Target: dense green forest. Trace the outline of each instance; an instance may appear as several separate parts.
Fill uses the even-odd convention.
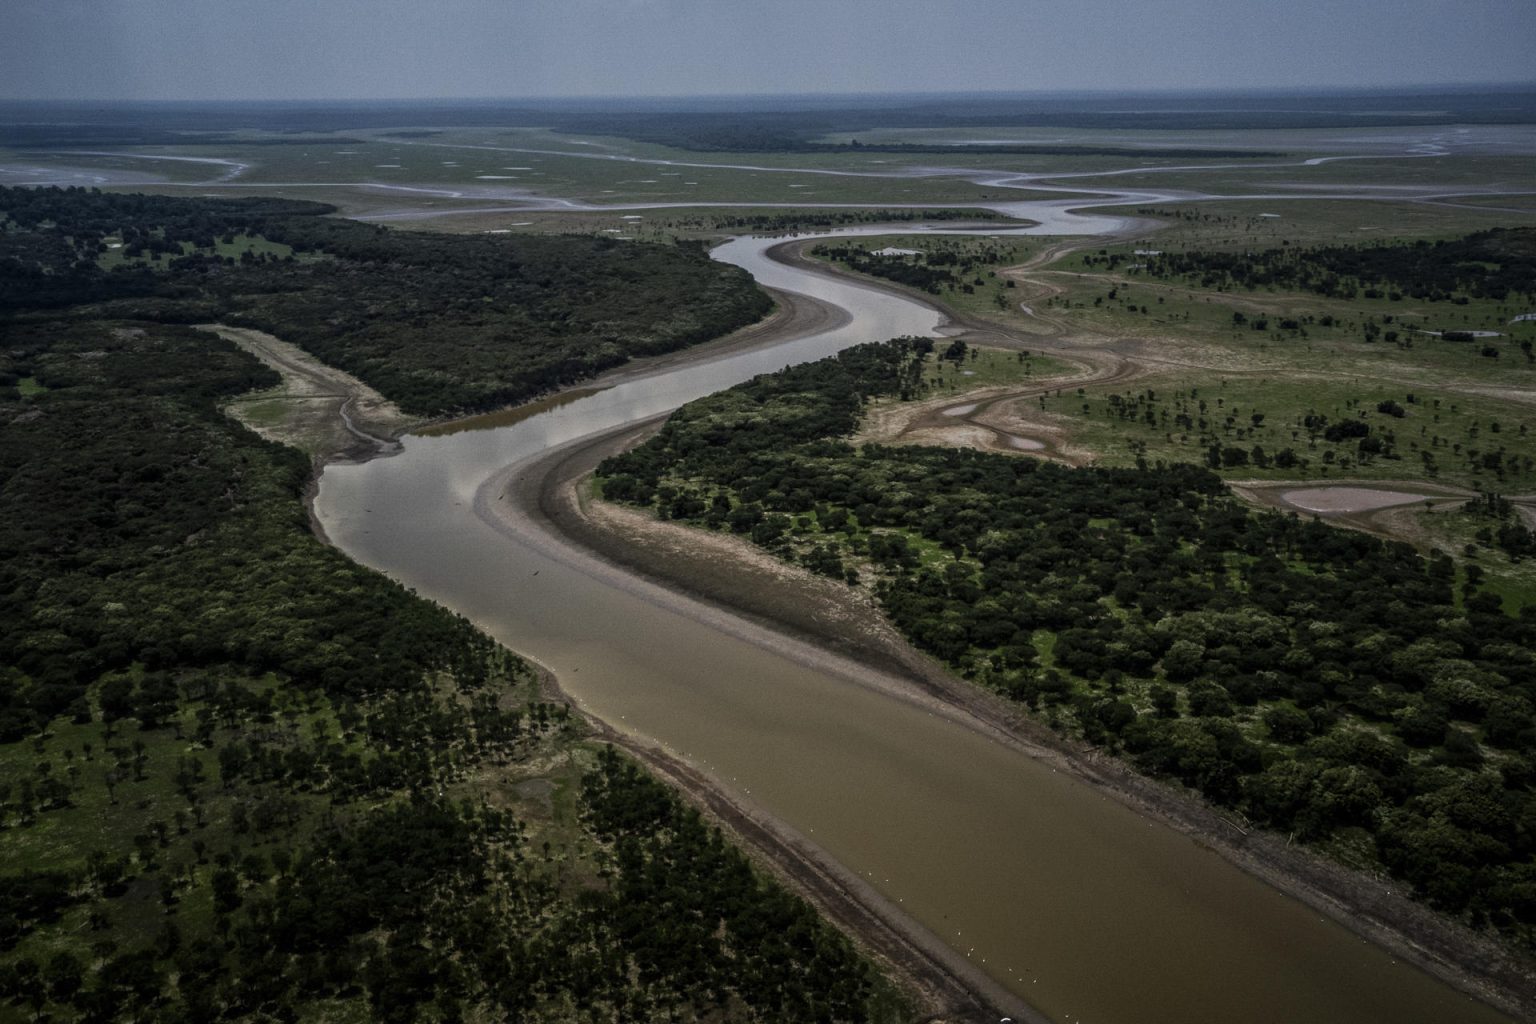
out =
[[[655,509],[658,515],[740,534],[812,570],[870,588],[905,636],[970,679],[1015,699],[1051,724],[1121,755],[1147,774],[1178,780],[1255,822],[1314,844],[1352,865],[1391,873],[1432,905],[1532,950],[1536,942],[1536,607],[1508,615],[1471,565],[1461,574],[1448,558],[1280,512],[1258,513],[1240,505],[1206,467],[1144,463],[1133,469],[1071,469],[1029,458],[927,447],[855,446],[846,441],[870,400],[918,396],[933,342],[907,339],[852,349],[831,359],[765,376],[679,409],[652,441],[599,467],[603,496]]]
[[[1279,247],[1260,251],[1226,252],[1207,250],[1137,255],[1110,252],[1084,261],[1089,267],[1098,263],[1111,268],[1131,258],[1145,265],[1142,272],[1157,278],[1182,280],[1204,288],[1275,288],[1306,291],[1333,298],[1389,298],[1465,304],[1472,298],[1503,300],[1522,296],[1536,302],[1536,228],[1499,228],[1472,234],[1459,239],[1365,246]]]
[[[767,881],[697,815],[620,755],[585,744],[565,707],[540,701],[528,668],[457,617],[328,548],[310,534],[301,495],[310,467],[300,453],[259,439],[220,411],[221,400],[273,381],[274,375],[221,339],[189,328],[138,321],[77,320],[0,326],[0,367],[15,384],[0,395],[0,814],[0,1008],[0,1017],[85,1021],[262,1019],[855,1021],[890,1015],[899,1004],[861,958],[802,902]],[[555,798],[518,800],[517,779],[532,779]]]
[[[90,189],[0,189],[0,314],[40,322],[65,316],[124,316],[187,323],[219,320],[272,332],[380,389],[408,412],[427,415],[500,407],[585,378],[635,357],[663,353],[714,338],[762,317],[772,305],[744,271],[710,260],[702,247],[657,245],[580,236],[456,236],[391,230],[326,216],[330,206],[268,199],[217,200],[105,194]]]

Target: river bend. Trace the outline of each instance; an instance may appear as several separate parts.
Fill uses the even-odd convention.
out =
[[[1016,995],[1054,1020],[1098,1024],[1192,1024],[1229,1020],[1253,1024],[1441,1024],[1505,1019],[1240,871],[1195,841],[920,702],[854,681],[848,674],[760,638],[761,627],[720,628],[729,612],[706,617],[584,569],[559,538],[532,521],[498,531],[474,511],[487,481],[508,480],[549,450],[663,414],[688,401],[764,372],[898,334],[934,335],[942,317],[914,300],[774,262],[766,253],[779,240],[745,237],[717,248],[717,258],[745,267],[765,285],[818,298],[848,311],[849,322],[762,349],[700,360],[603,389],[502,427],[407,438],[394,456],[325,469],[314,508],[330,539],[348,554],[470,618],[500,641],[548,666],[584,709],[613,726],[686,759],[736,796],[789,824]],[[1100,233],[1121,225],[1114,218],[1071,218],[1059,203],[1042,203],[1028,213],[1041,233]]]

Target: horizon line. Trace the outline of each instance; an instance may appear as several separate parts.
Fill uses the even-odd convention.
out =
[[[972,89],[893,91],[721,92],[636,94],[567,94],[480,96],[389,97],[219,98],[191,99],[187,98],[25,97],[0,99],[0,107],[31,105],[87,105],[109,107],[255,105],[421,105],[551,103],[614,103],[756,100],[800,100],[959,98],[963,97],[1018,98],[1211,97],[1385,95],[1405,96],[1487,92],[1536,92],[1536,78],[1521,81],[1421,82],[1384,85],[1313,85],[1166,87],[1111,89]]]

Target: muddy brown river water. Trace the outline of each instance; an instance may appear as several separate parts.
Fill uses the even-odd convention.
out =
[[[777,264],[764,255],[776,240],[743,238],[719,248],[716,257],[744,266],[766,284],[823,299],[851,312],[852,321],[824,333],[660,373],[577,398],[506,427],[404,439],[403,452],[368,463],[331,465],[321,479],[315,510],[331,539],[347,553],[469,617],[508,646],[547,665],[585,709],[616,727],[665,747],[809,838],[1021,999],[1054,1020],[1100,1024],[1364,1024],[1478,1024],[1506,1019],[1244,873],[1194,841],[925,703],[874,685],[830,656],[821,659],[722,612],[699,615],[650,588],[593,571],[536,522],[499,531],[476,513],[520,468],[552,448],[648,418],[758,373],[829,354],[856,342],[937,331],[939,315],[914,301]]]

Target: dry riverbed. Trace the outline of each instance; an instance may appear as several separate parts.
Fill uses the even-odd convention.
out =
[[[320,460],[339,457],[368,457],[395,449],[397,436],[425,421],[405,415],[379,392],[343,371],[326,365],[299,347],[261,331],[218,324],[197,325],[236,344],[283,377],[281,386],[240,396],[227,403],[229,413],[262,436],[300,449]]]

